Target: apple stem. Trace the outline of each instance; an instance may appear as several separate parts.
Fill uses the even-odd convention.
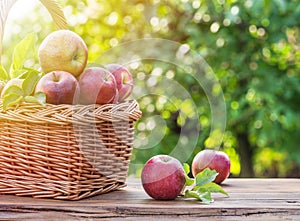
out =
[[[52,72],[54,81],[57,82],[58,82],[58,79],[55,73],[56,72]]]

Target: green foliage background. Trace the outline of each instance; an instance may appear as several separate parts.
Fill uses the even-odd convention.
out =
[[[157,0],[112,0],[108,1],[98,0],[63,0],[59,2],[63,8],[71,29],[83,37],[89,49],[89,61],[94,62],[102,53],[123,43],[144,38],[161,38],[171,40],[182,44],[203,57],[219,79],[225,98],[227,110],[227,124],[221,147],[230,157],[232,162],[232,176],[251,177],[300,177],[300,171],[300,28],[300,3],[296,0],[248,0],[244,1],[226,0],[171,0],[167,1]],[[193,77],[180,68],[160,61],[144,60],[135,65],[128,66],[134,75],[137,93],[142,88],[149,91],[149,95],[138,98],[144,116],[136,125],[136,140],[131,162],[130,173],[139,175],[141,167],[151,156],[158,154],[169,154],[178,143],[181,129],[191,127],[185,135],[187,140],[192,134],[195,121],[202,127],[196,145],[192,152],[181,142],[182,154],[189,156],[187,162],[190,163],[196,153],[202,149],[210,146],[209,134],[211,125],[210,105],[203,90]],[[55,30],[50,18],[44,8],[37,2],[34,14],[27,14],[23,19],[12,22],[5,39],[2,60],[4,66],[8,66],[13,47],[21,38],[33,31],[38,34],[38,45],[46,35]],[[168,99],[150,94],[155,87],[155,92],[162,94],[166,88],[162,88],[159,83],[164,77],[180,83],[190,94],[190,99],[181,100],[175,95]],[[30,59],[28,65],[35,66],[36,60]],[[197,105],[196,112],[190,110],[193,103]],[[165,52],[157,48],[160,54]]]

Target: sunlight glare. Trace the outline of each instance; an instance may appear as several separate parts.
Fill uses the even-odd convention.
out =
[[[4,39],[9,37],[12,34],[17,34],[14,32],[18,32],[18,31],[14,25],[15,22],[20,21],[26,17],[31,16],[34,14],[34,6],[41,3],[37,0],[20,0],[15,3],[11,9],[7,18],[5,28]]]

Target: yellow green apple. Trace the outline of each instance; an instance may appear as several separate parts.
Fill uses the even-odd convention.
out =
[[[38,51],[39,62],[43,72],[48,73],[52,71],[65,71],[70,73],[76,77],[80,75],[83,71],[86,65],[88,57],[88,50],[86,45],[83,39],[77,34],[69,30],[59,30],[51,33],[44,39],[39,48]]]

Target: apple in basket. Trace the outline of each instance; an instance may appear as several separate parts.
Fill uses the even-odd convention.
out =
[[[121,102],[125,100],[132,92],[133,88],[133,79],[131,74],[127,68],[118,64],[107,64],[109,65],[105,65],[105,68],[109,70],[114,76],[116,80],[117,86],[118,91],[119,95],[118,101]]]
[[[83,71],[86,65],[88,56],[88,50],[86,45],[82,38],[74,32],[67,30],[59,30],[53,32],[46,37],[41,44],[38,50],[39,63],[40,63],[43,72],[48,73],[48,72],[60,70],[68,72],[72,74],[76,77],[80,75]]]
[[[141,177],[142,181],[142,185],[146,193],[151,197],[155,199],[162,200],[171,200],[176,198],[180,194],[184,187],[186,182],[185,173],[183,167],[180,162],[180,161],[173,157],[166,155],[156,155],[148,160],[144,166],[142,172]]]
[[[74,104],[78,103],[80,93],[80,89],[79,84],[76,78],[71,74],[67,72],[63,71],[52,71],[43,76],[38,82],[35,89],[35,93],[37,92],[41,92],[45,93],[46,97],[46,103],[57,104]]]
[[[90,67],[85,70],[79,77],[80,93],[79,104],[101,104],[116,103],[118,99],[118,93],[116,81],[113,75],[107,70],[103,68],[99,67]]]
[[[230,172],[230,160],[227,154],[221,151],[206,149],[201,151],[194,157],[192,164],[192,173],[194,177],[199,173],[206,168],[210,168],[211,170],[215,170],[219,173],[217,177],[215,178],[214,182],[219,184],[221,183],[229,176]]]

